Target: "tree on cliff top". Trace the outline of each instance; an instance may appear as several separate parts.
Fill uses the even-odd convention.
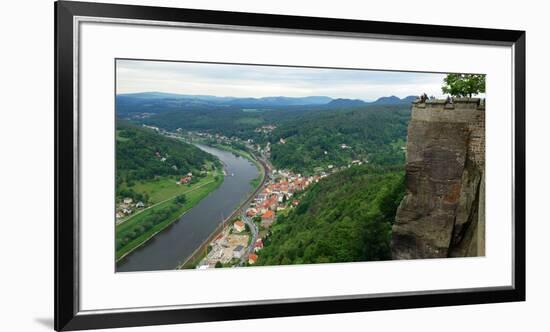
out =
[[[447,93],[455,97],[467,97],[471,98],[473,94],[485,93],[485,75],[477,74],[448,74],[444,79],[444,85],[442,88],[443,93]]]

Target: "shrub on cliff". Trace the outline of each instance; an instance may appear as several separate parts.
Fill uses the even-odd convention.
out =
[[[448,74],[444,79],[444,85],[441,92],[449,94],[455,97],[467,97],[471,98],[473,95],[485,92],[485,75],[479,74]]]

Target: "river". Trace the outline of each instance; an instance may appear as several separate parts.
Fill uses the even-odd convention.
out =
[[[229,216],[253,191],[250,181],[258,177],[259,172],[256,166],[247,159],[229,152],[211,147],[197,144],[199,148],[219,158],[222,162],[228,175],[224,179],[223,183],[195,206],[189,210],[176,222],[150,240],[141,247],[135,250],[116,265],[116,272],[167,270],[174,269],[188,257],[210,235],[221,222],[222,218]]]

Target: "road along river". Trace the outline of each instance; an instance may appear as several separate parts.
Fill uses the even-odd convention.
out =
[[[196,144],[199,148],[219,158],[224,165],[227,175],[220,186],[183,215],[180,219],[120,261],[116,265],[116,272],[167,270],[177,267],[203,243],[222,221],[226,218],[238,207],[240,203],[249,198],[254,189],[249,182],[258,177],[259,173],[257,168],[252,162],[245,158],[226,151],[207,146]]]

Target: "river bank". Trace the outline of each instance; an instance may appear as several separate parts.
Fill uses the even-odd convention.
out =
[[[144,229],[144,224],[151,223],[156,214],[160,214],[174,205],[173,211],[164,220],[145,231],[140,235],[120,248],[116,248],[116,261],[118,262],[138,248],[144,245],[158,234],[179,220],[185,213],[191,209],[209,194],[220,186],[224,179],[222,172],[219,170],[215,170],[213,175],[191,187],[190,189],[156,204],[137,213],[131,217],[116,225],[116,231],[115,235],[117,239],[123,238],[128,232],[136,232],[136,229]],[[186,202],[177,205],[173,202],[184,194]]]
[[[226,173],[234,176],[226,176],[220,186],[174,222],[163,231],[157,234],[146,245],[140,246],[118,263],[116,267],[118,272],[163,270],[174,269],[180,266],[192,256],[220,225],[225,216],[232,215],[236,207],[249,198],[251,193],[250,182],[258,177],[259,173],[255,163],[241,155],[236,155],[232,152],[203,145],[197,144],[203,151],[213,154],[224,164]]]
[[[177,269],[193,269],[208,253],[208,247],[211,242],[223,232],[224,226],[225,224],[241,214],[244,213],[245,208],[249,205],[252,200],[260,191],[263,187],[267,179],[268,167],[255,156],[246,151],[239,150],[225,145],[217,144],[214,147],[234,153],[246,158],[253,163],[254,163],[260,172],[258,176],[250,182],[252,186],[256,182],[254,189],[250,196],[241,203],[230,216],[225,219],[210,235],[184,262],[177,267]]]

